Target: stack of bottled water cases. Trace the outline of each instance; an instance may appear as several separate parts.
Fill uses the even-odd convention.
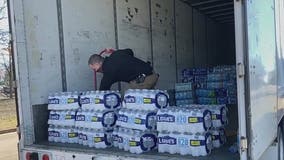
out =
[[[91,91],[82,93],[76,102],[77,106],[76,110],[73,111],[74,114],[73,119],[73,123],[69,125],[72,129],[72,135],[77,138],[71,143],[78,143],[87,146],[97,148],[104,148],[112,146],[112,133],[116,123],[118,110],[121,108],[121,97],[118,91]],[[61,139],[65,132],[63,132],[60,129],[57,133]],[[58,129],[57,125],[54,125],[48,129],[50,131]],[[53,139],[52,140],[53,136],[49,136],[49,141],[60,142],[65,143],[65,141],[57,141]],[[59,119],[59,124],[63,124],[62,123]],[[54,112],[52,110],[50,113]],[[51,118],[52,113],[50,117]]]
[[[136,89],[134,90],[130,89],[125,92],[124,99],[124,107],[119,111],[117,123],[118,127],[114,129],[113,136],[113,142],[114,146],[124,150],[133,153],[140,154],[157,148],[157,141],[156,118],[157,110],[161,108],[166,108],[169,104],[169,97],[167,92],[159,90],[142,90]]]
[[[222,146],[226,141],[226,139],[224,127],[228,124],[227,111],[227,107],[224,105],[186,105],[181,107],[173,107],[159,110],[157,114],[157,130],[159,131],[158,140],[158,150],[162,153],[166,152],[172,154],[178,153],[182,155],[205,156],[209,154],[213,148],[218,148]]]
[[[194,84],[191,82],[187,82],[189,83],[176,83],[175,86],[175,94],[176,106],[187,105],[191,104],[195,104],[195,99]]]
[[[190,80],[190,82],[194,83],[195,87],[196,87],[195,94],[197,99],[197,103],[200,104],[236,104],[237,102],[237,97],[236,74],[236,70],[235,66],[231,65],[226,65],[224,66],[219,66],[208,68],[200,68],[184,69],[182,72],[183,77],[182,81],[186,81]]]
[[[175,154],[177,153],[182,155],[203,156],[210,154],[213,147],[212,136],[209,130],[212,126],[212,119],[211,112],[207,109],[203,108],[177,107],[173,107],[165,109],[160,109],[157,114],[157,129],[159,133],[158,138],[158,152],[162,153],[166,152],[171,154]]]
[[[76,128],[75,127],[75,119],[77,110],[79,107],[79,96],[78,92],[60,92],[62,93],[58,93],[50,94],[48,98],[48,108],[50,111],[48,122],[49,126],[48,131],[48,140],[51,142],[72,143],[78,143],[78,133]]]
[[[113,144],[112,136],[113,130],[116,124],[118,111],[122,106],[120,93],[117,91],[90,91],[82,93],[80,97],[80,101],[81,107],[78,111],[76,117],[75,125],[78,130],[79,141],[78,143],[89,147],[100,148],[104,148],[111,147]]]
[[[181,107],[187,109],[189,108],[194,109],[205,109],[210,111],[211,113],[212,126],[209,130],[212,136],[212,140],[213,146],[214,148],[218,148],[225,144],[226,143],[225,126],[228,125],[228,108],[225,106],[227,105],[189,105]]]

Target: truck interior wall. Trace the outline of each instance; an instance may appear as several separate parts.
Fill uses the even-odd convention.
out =
[[[56,90],[61,90],[62,88],[61,70],[59,52],[60,54],[58,35],[58,29],[56,4],[56,0],[48,1],[40,0],[36,1],[30,0],[25,0],[23,6],[29,6],[28,8],[24,8],[25,32],[26,40],[27,58],[27,62],[29,82],[29,92],[31,97],[30,99],[32,104],[42,104],[46,102],[46,95],[50,92]],[[19,51],[21,53],[23,52]]]
[[[193,45],[194,55],[194,66],[197,67],[206,67],[207,61],[207,53],[206,30],[206,17],[197,10],[195,9],[193,9],[193,39],[194,47]]]
[[[150,6],[149,1],[134,0],[130,1],[120,0],[116,0],[116,5],[117,27],[117,40],[118,48],[131,48],[134,52],[136,57],[140,58],[146,61],[153,63],[151,43],[151,37],[150,13]],[[127,83],[122,83],[122,92],[124,92],[128,87]]]
[[[174,0],[152,0],[151,3],[152,8],[151,10],[153,37],[153,48],[154,68],[156,72],[160,74],[159,82],[157,84],[156,88],[166,89],[173,88],[176,81],[176,61],[175,38],[175,17]]]
[[[110,47],[115,48],[115,40],[114,19],[113,0],[85,0],[83,4],[81,1],[71,0],[62,0],[62,10],[63,28],[64,38],[65,60],[66,74],[67,86],[67,90],[72,91],[90,90],[94,88],[93,81],[93,73],[87,65],[88,59],[91,54],[100,52],[103,48]],[[100,14],[95,14],[94,11],[95,11]]]
[[[192,11],[193,13],[192,7],[189,6],[178,0],[179,1],[176,1],[176,29],[176,39],[177,69],[178,80],[179,82],[182,78],[181,71],[185,68],[190,68],[194,67],[193,38],[193,22]]]

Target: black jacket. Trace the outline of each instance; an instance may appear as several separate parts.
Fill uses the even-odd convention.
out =
[[[106,57],[103,63],[102,67],[103,77],[101,81],[100,88],[100,90],[110,90],[111,85],[116,82],[122,81],[125,82],[129,82],[137,78],[140,74],[144,74],[148,75],[152,74],[153,69],[150,65],[150,64],[143,61],[135,57],[134,56],[133,51],[130,49],[126,49],[122,50],[118,50],[114,52],[108,57]]]

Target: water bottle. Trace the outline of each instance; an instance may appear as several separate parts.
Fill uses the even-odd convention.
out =
[[[85,111],[79,110],[77,113],[75,120],[75,126],[79,128],[82,127],[84,128],[85,126],[85,119],[86,121]]]
[[[211,153],[212,147],[213,149],[212,142],[211,134],[204,132],[206,133],[200,133],[194,134],[190,136],[190,145],[192,156],[205,156]]]
[[[94,138],[96,133],[96,130],[94,129],[90,129],[87,133],[88,142],[88,146],[91,148],[94,148],[95,146],[95,142]]]
[[[113,139],[113,145],[114,147],[118,147],[118,139],[119,141],[118,136],[119,132],[118,134],[118,129],[119,128],[115,127],[112,135]]]
[[[83,128],[79,128],[77,129],[78,131],[78,144],[83,145],[83,136],[84,136],[83,132]]]
[[[104,133],[102,129],[98,129],[96,132],[95,137],[94,135],[95,148],[106,148],[107,147],[105,143],[105,138]]]
[[[118,131],[118,137],[117,135],[118,143],[118,147],[119,149],[123,149],[124,147],[124,133],[125,129],[123,128],[119,128]]]
[[[48,108],[49,110],[53,110],[57,109],[60,104],[58,103],[60,103],[60,99],[59,98],[58,93],[52,94],[51,92],[48,97]]]
[[[141,133],[142,135],[141,131],[137,130],[134,130],[134,132],[131,136],[129,141],[130,151],[132,153],[140,154],[144,152],[143,151],[141,148],[141,141],[140,143]]]
[[[61,138],[62,140],[62,135],[61,128],[62,127],[56,126],[55,125],[53,133],[54,141],[55,142],[60,142]]]
[[[103,103],[103,98],[105,94],[105,91],[96,91],[94,97],[94,108],[91,109],[98,110],[104,110],[105,108],[104,101]]]
[[[190,137],[190,135],[189,137],[190,133],[186,132],[183,133],[178,135],[178,143],[179,151],[181,155],[190,155],[191,153],[189,145]]]
[[[97,129],[102,128],[102,117],[97,116],[99,115],[98,110],[97,112],[92,110],[93,111],[88,112],[91,114],[89,114],[90,122],[88,126],[88,128]]]
[[[73,126],[74,127],[69,127],[67,128],[68,134],[68,143],[75,144],[73,143],[78,143],[78,133],[77,129]]]
[[[50,125],[48,129],[48,141],[50,142],[54,142],[55,132],[54,128],[55,130],[55,126],[51,125]]]
[[[173,144],[174,144],[175,140],[170,137],[169,136],[170,132],[164,130],[160,132],[159,131],[158,138],[158,151],[159,153],[163,153],[168,152],[169,154],[169,146]]]
[[[88,141],[89,143],[88,136],[89,129],[85,128],[84,130],[83,128],[82,137],[83,141],[82,142],[84,146],[88,146]]]
[[[210,131],[210,132],[212,135],[212,143],[214,148],[219,148],[226,143],[226,137],[224,128],[212,128]]]
[[[170,154],[174,154],[179,153],[177,143],[177,138],[178,132],[171,132],[169,135],[169,139],[171,139],[171,141],[169,147],[169,152]]]
[[[68,92],[67,107],[69,110],[75,110],[79,108],[78,96],[79,96],[78,92],[76,90],[75,92],[71,93],[73,92]]]
[[[65,111],[64,113],[65,117],[63,123],[65,126],[74,126],[75,124],[75,111],[73,110],[68,110],[70,111]]]
[[[164,118],[168,111],[168,109],[160,109],[159,111],[158,109],[157,116],[157,129],[158,131],[162,131],[165,130],[165,126],[164,128],[165,124],[165,122]]]
[[[59,142],[64,143],[69,143],[68,138],[68,128],[70,127],[65,126],[63,127],[59,127],[60,133],[61,133],[61,137],[59,141]]]
[[[155,112],[148,112],[145,118],[146,124],[145,123],[146,127],[145,128],[149,130],[156,130],[157,128],[157,116],[156,118],[157,113]]]
[[[133,132],[131,129],[126,129],[126,131],[124,135],[123,142],[124,140],[124,142],[123,146],[124,144],[123,148],[124,146],[124,151],[129,151],[130,148],[129,143],[130,137],[132,136]]]

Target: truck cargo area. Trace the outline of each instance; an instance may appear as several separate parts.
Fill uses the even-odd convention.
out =
[[[107,47],[118,48],[132,48],[135,56],[152,63],[155,71],[161,75],[156,89],[173,90],[176,83],[183,81],[181,71],[186,68],[203,67],[212,67],[222,65],[235,65],[236,58],[235,43],[234,4],[233,0],[103,0],[87,0],[83,1],[73,0],[49,1],[41,0],[31,2],[25,1],[26,6],[30,5],[35,6],[24,15],[28,22],[26,27],[27,45],[27,56],[21,56],[22,60],[27,60],[26,64],[19,64],[19,67],[26,65],[30,68],[26,73],[29,79],[30,87],[22,89],[23,95],[30,95],[25,100],[30,101],[31,107],[25,106],[28,113],[23,120],[32,124],[25,124],[22,130],[25,134],[25,146],[32,148],[39,148],[45,150],[63,150],[67,152],[75,152],[91,154],[96,153],[126,157],[135,157],[143,159],[174,159],[227,160],[239,159],[238,153],[230,153],[228,149],[237,140],[238,120],[238,105],[228,105],[229,113],[229,124],[227,128],[228,141],[225,146],[215,150],[207,157],[196,157],[166,154],[161,154],[157,152],[153,152],[137,155],[114,148],[110,148],[102,150],[84,147],[79,145],[48,143],[47,127],[48,123],[47,97],[50,92],[65,91],[81,91],[94,90],[93,72],[88,68],[87,61],[91,54],[96,53]],[[121,88],[122,93],[128,88],[127,84],[122,83]],[[101,76],[98,74],[97,85],[99,86]],[[114,85],[112,89],[118,89],[118,85]],[[35,42],[39,46],[33,46]]]

